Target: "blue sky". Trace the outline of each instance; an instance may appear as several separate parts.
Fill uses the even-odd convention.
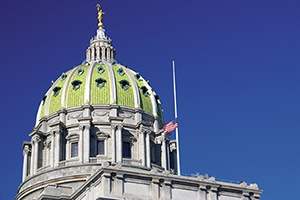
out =
[[[264,190],[261,199],[265,200],[284,199],[297,200],[300,175],[299,141],[300,120],[300,56],[300,1],[286,0],[263,1],[259,0],[185,0],[153,0],[149,1],[131,0],[111,0],[99,1],[105,14],[103,20],[107,35],[113,39],[113,44],[117,52],[116,58],[123,64],[138,72],[145,78],[150,80],[151,85],[160,97],[165,113],[166,122],[174,118],[172,82],[172,58],[175,58],[177,79],[178,111],[181,163],[182,174],[200,173],[222,179],[258,184],[260,189]],[[85,58],[85,51],[89,44],[89,39],[96,34],[97,22],[96,1],[71,0],[55,1],[12,0],[0,2],[0,35],[1,77],[0,81],[1,125],[0,155],[2,160],[0,166],[0,199],[13,199],[21,182],[22,162],[22,142],[30,139],[28,135],[34,126],[35,117],[40,100],[50,86],[51,80],[55,80],[62,73],[81,63]]]

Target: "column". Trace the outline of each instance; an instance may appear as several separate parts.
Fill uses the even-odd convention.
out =
[[[122,146],[123,143],[122,138],[122,127],[123,126],[119,125],[117,127],[116,137],[117,151],[116,155],[117,153],[117,162],[122,162],[122,149],[123,151]]]
[[[95,45],[91,46],[91,61],[95,61],[95,46],[93,46]]]
[[[84,140],[83,139],[84,145],[83,144],[84,153],[84,163],[89,163],[90,155],[90,127],[92,126],[88,125],[84,125],[84,127],[85,127],[83,132]]]
[[[151,157],[150,148],[150,131],[147,131],[146,136],[146,165],[149,169],[151,166],[151,159],[150,155]]]
[[[90,58],[91,50],[89,47],[86,53],[86,61],[89,62],[90,62]]]
[[[107,48],[107,55],[106,56],[108,61],[110,61],[110,48]]]
[[[162,135],[162,139],[161,152],[161,160],[162,158],[161,164],[163,168],[165,168],[166,171],[167,169],[166,150],[166,142],[165,137],[166,136]]]
[[[116,150],[117,152],[116,145],[116,125],[112,125],[111,128],[112,132],[111,133],[111,141],[112,139],[111,146],[111,152],[112,162],[115,163],[116,161]]]
[[[38,153],[39,146],[40,138],[37,134],[34,139],[34,144],[35,142],[34,149],[34,153],[33,158],[34,156],[33,170],[33,174],[35,174],[37,169],[38,163],[38,157],[39,151]]]
[[[111,49],[111,61],[114,61],[114,51],[115,50]]]
[[[29,147],[27,144],[25,147],[24,145],[23,156],[23,176],[22,181],[23,183],[27,175],[28,167],[28,159]]]
[[[140,138],[139,136],[140,140],[140,158],[142,162],[142,166],[146,166],[145,151],[145,132],[146,131],[142,130],[140,132]]]
[[[100,47],[98,42],[96,45],[96,60],[99,61],[100,59]]]
[[[79,134],[78,149],[78,153],[79,163],[82,163],[83,161],[83,138],[84,126],[80,125],[79,128]]]
[[[34,172],[34,168],[33,164],[34,166],[34,161],[35,149],[35,145],[34,138],[32,138],[31,142],[32,146],[31,151],[31,156],[30,169],[30,173],[32,176]]]
[[[102,56],[102,60],[106,60],[105,55],[105,47],[101,47],[101,49],[102,53],[101,51]]]
[[[55,131],[54,133],[55,137],[54,152],[55,150],[54,157],[54,167],[58,167],[59,166],[60,156],[61,149],[60,136],[61,136],[60,131]]]

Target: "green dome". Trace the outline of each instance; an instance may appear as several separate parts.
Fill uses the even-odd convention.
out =
[[[139,108],[143,109],[146,112],[159,117],[163,120],[163,112],[159,98],[142,76],[130,69],[114,62],[99,61],[97,62],[86,62],[85,64],[77,66],[70,70],[64,73],[52,84],[51,88],[47,91],[42,100],[38,109],[36,125],[37,125],[42,117],[50,115],[56,112],[62,108],[67,108],[65,109],[81,106],[85,104],[96,105],[108,105],[113,104],[126,107]]]

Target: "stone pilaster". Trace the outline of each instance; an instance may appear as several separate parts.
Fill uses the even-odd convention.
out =
[[[202,185],[200,185],[197,195],[197,200],[207,200],[207,190],[206,186]]]
[[[110,149],[112,156],[111,154],[112,160],[112,162],[115,163],[116,161],[116,125],[111,125],[111,142],[112,140],[111,145],[111,149]]]
[[[123,174],[118,174],[116,175],[115,184],[115,188],[116,194],[121,196],[122,194],[123,196],[124,190],[124,181],[123,181],[124,179]]]
[[[162,143],[161,148],[161,164],[163,168],[165,168],[166,171],[167,169],[167,159],[166,144],[166,135],[165,137],[164,133],[162,133],[161,138],[161,145]]]
[[[110,193],[111,191],[111,174],[107,172],[104,172],[103,176],[102,187],[103,190],[102,194],[105,195]]]
[[[151,155],[150,150],[151,152],[150,143],[150,135],[151,131],[146,131],[146,167],[150,168],[151,166],[151,157],[150,157]]]
[[[160,184],[159,179],[152,179],[152,181],[151,185],[152,191],[151,190],[152,194],[152,199],[154,200],[158,200],[160,197]]]
[[[54,131],[55,138],[54,151],[55,152],[54,155],[54,167],[58,167],[59,165],[61,150],[61,131],[57,130],[58,131]]]
[[[116,136],[116,142],[117,146],[116,151],[117,151],[116,155],[117,153],[117,159],[116,157],[117,162],[122,162],[122,152],[123,148],[122,147],[123,143],[122,138],[122,130],[123,126],[122,125],[118,125],[117,127]]]
[[[90,153],[90,127],[92,127],[88,124],[84,125],[85,129],[84,127],[83,134],[83,141],[84,147],[83,145],[84,157],[83,155],[84,159],[84,163],[89,163]]]
[[[146,166],[146,161],[145,157],[146,159],[145,152],[145,130],[141,130],[140,133],[139,137],[140,149],[139,147],[140,151],[140,159],[142,162],[142,166]]]
[[[51,134],[50,138],[51,136],[51,141],[50,156],[50,166],[53,167],[54,167],[54,153],[55,145],[54,147],[55,143],[55,132],[53,131],[52,130]]]
[[[167,180],[165,180],[163,184],[163,188],[164,198],[166,200],[171,200],[172,198],[171,185],[172,185],[171,181]]]
[[[84,128],[86,128],[82,125],[79,125],[79,134],[78,149],[78,153],[79,163],[82,163],[83,161],[83,154],[84,156],[83,149],[83,138],[84,138],[83,136],[84,132]]]

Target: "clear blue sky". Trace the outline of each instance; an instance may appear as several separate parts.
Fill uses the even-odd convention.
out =
[[[166,122],[174,118],[172,86],[172,57],[176,62],[179,126],[182,173],[189,174],[197,172],[222,179],[252,183],[256,182],[264,191],[260,199],[267,200],[281,199],[299,200],[300,160],[300,139],[299,135],[300,127],[300,7],[300,0],[273,0],[269,1],[255,0],[153,0],[149,1],[131,0],[99,1],[105,14],[103,20],[107,35],[113,39],[113,44],[117,52],[117,58],[122,64],[127,65],[148,79],[160,98],[165,112]],[[1,111],[0,118],[1,126],[0,155],[1,159],[0,170],[0,199],[13,199],[21,182],[22,162],[22,142],[30,139],[28,135],[34,126],[36,112],[41,99],[53,81],[62,73],[81,63],[85,58],[85,51],[89,44],[89,39],[96,34],[97,22],[96,1],[65,0],[61,1],[6,0],[0,2],[0,50],[1,64],[0,95]]]

